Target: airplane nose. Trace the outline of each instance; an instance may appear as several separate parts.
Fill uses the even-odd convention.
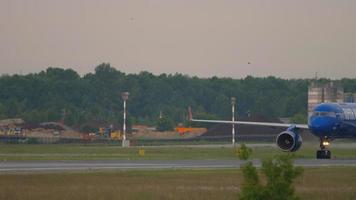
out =
[[[331,128],[333,123],[330,119],[323,117],[316,117],[311,120],[310,126],[313,132],[318,133],[326,133],[331,131]]]

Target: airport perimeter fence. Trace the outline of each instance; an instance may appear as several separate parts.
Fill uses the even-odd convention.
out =
[[[91,144],[116,145],[121,145],[122,141],[120,140],[114,140],[107,138],[98,138],[87,140],[89,139],[75,138],[49,137],[45,137],[37,138],[33,137],[11,136],[0,136],[0,144],[80,144],[87,145]],[[200,137],[184,138],[165,139],[159,138],[155,139],[149,138],[128,138],[130,141],[130,146],[153,146],[176,145],[188,145],[221,144],[232,144],[232,137],[226,136],[204,136],[206,137],[198,136]],[[234,140],[238,143],[270,143],[275,142],[275,135],[244,135],[242,136],[236,136]]]

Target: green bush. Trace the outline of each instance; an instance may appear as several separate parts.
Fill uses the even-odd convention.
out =
[[[158,120],[157,126],[157,130],[160,131],[170,131],[174,130],[174,124],[173,120],[172,120],[169,118],[163,117]]]
[[[308,120],[307,114],[298,113],[294,115],[293,115],[290,120],[291,122],[292,123],[301,124],[305,124],[309,121]]]
[[[252,162],[248,162],[242,168],[243,175],[244,179],[244,181],[242,185],[241,192],[239,195],[239,199],[244,200],[260,200],[264,199],[264,191],[263,193],[264,187],[261,185],[257,170],[253,165]]]
[[[244,200],[256,200],[260,199],[283,200],[294,200],[299,199],[295,194],[295,190],[293,184],[293,180],[299,176],[303,173],[303,168],[294,166],[290,155],[284,155],[271,159],[263,161],[261,171],[267,180],[265,185],[261,185],[258,173],[256,169],[250,161],[242,167],[242,170],[244,178],[244,182],[242,186],[241,192],[239,195],[239,199]]]
[[[248,160],[252,152],[252,149],[247,147],[245,144],[241,144],[241,146],[240,147],[236,149],[236,153],[240,160]]]

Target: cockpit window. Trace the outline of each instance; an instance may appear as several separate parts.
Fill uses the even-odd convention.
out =
[[[344,113],[346,121],[347,120],[355,120],[356,118],[355,114],[351,108],[343,108]]]
[[[354,114],[356,120],[356,109],[352,109],[352,110]]]
[[[314,111],[313,115],[316,116],[325,116],[332,117],[336,117],[336,114],[333,112],[318,111]]]

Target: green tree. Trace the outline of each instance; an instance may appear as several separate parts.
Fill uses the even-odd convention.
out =
[[[294,200],[299,199],[295,194],[295,190],[293,184],[293,180],[299,176],[303,173],[303,168],[294,166],[290,155],[283,155],[275,158],[263,161],[261,171],[266,178],[266,184],[264,185],[261,184],[259,178],[258,173],[256,169],[251,162],[246,163],[242,168],[244,178],[244,182],[240,193],[239,198],[243,200],[268,199],[277,200]]]
[[[172,120],[171,119],[166,117],[163,117],[159,119],[157,123],[157,130],[160,131],[170,131],[174,129],[174,124]]]
[[[267,183],[264,190],[266,199],[284,200],[288,200],[299,199],[295,194],[295,190],[293,184],[293,180],[302,174],[303,168],[294,166],[292,161],[292,157],[290,155],[278,156],[276,160],[267,160],[263,162],[262,167],[262,171],[265,175],[267,179]]]
[[[4,107],[3,104],[0,103],[0,119],[4,118],[5,116],[5,111],[4,113],[5,109]]]
[[[210,78],[199,78],[177,73],[156,75],[146,71],[135,74],[126,74],[113,67],[108,63],[104,63],[97,66],[94,73],[89,73],[81,76],[73,70],[51,67],[38,73],[23,75],[0,75],[0,101],[2,105],[0,109],[1,118],[20,117],[25,117],[33,122],[40,122],[44,120],[60,120],[63,108],[69,112],[65,122],[77,128],[82,124],[97,121],[109,122],[119,118],[118,113],[123,111],[120,93],[126,91],[130,92],[128,103],[128,112],[134,121],[150,125],[155,125],[158,114],[161,110],[175,123],[184,122],[187,107],[191,106],[194,111],[194,118],[220,119],[231,120],[231,109],[230,98],[233,96],[237,98],[237,111],[238,117],[246,116],[247,110],[253,115],[258,114],[267,117],[291,117],[296,118],[294,122],[307,121],[300,116],[307,114],[307,93],[310,80],[304,79],[292,79],[288,80],[272,77],[259,78],[250,76],[240,79],[214,77]],[[356,92],[356,79],[343,79],[335,82],[345,88],[345,92]],[[192,124],[192,125],[209,127],[209,123]],[[320,79],[320,83],[330,81],[327,79]]]
[[[239,199],[242,200],[264,200],[264,187],[261,185],[258,173],[256,167],[253,166],[252,162],[247,162],[242,168],[242,170],[244,181],[242,185],[241,191],[239,194]]]
[[[307,115],[306,114],[298,113],[294,115],[293,115],[291,119],[290,118],[291,123],[302,124],[306,124],[308,120],[307,117]]]
[[[238,148],[237,148],[236,152],[239,158],[239,159],[243,160],[247,160],[249,159],[252,152],[252,149],[247,147],[245,144],[240,144],[242,145]]]

